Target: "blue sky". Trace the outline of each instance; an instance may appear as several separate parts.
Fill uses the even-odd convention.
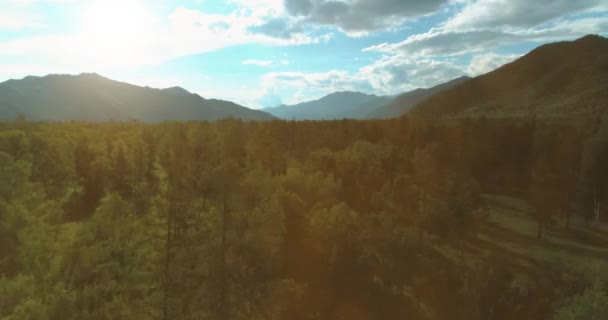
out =
[[[602,0],[274,0],[0,0],[0,81],[32,75],[95,72],[113,79],[153,87],[181,86],[204,97],[231,100],[252,108],[261,108],[285,103],[291,104],[318,98],[331,92],[351,90],[382,95],[391,95],[421,87],[429,87],[463,75],[479,75],[513,60],[542,43],[574,39],[589,33],[608,35],[608,2]]]

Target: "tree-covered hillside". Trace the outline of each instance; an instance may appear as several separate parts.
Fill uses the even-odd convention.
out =
[[[467,119],[431,124],[404,119],[384,121],[286,122],[251,122],[233,121],[148,124],[136,123],[0,123],[0,319],[357,319],[604,319],[608,314],[608,229],[605,223],[608,189],[608,120],[586,123]]]

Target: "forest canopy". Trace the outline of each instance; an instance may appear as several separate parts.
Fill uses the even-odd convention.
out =
[[[466,119],[428,123],[405,118],[385,121],[271,122],[224,121],[152,124],[132,123],[37,123],[17,122],[0,124],[0,319],[401,319],[601,319],[608,315],[608,231],[604,212],[608,199],[608,120],[585,124],[561,121]]]

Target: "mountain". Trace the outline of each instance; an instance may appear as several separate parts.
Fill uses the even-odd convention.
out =
[[[451,88],[471,79],[471,78],[464,76],[431,88],[423,89],[417,89],[400,95],[388,103],[379,107],[366,116],[369,119],[386,119],[400,117],[417,104],[423,101],[429,97],[447,89]]]
[[[294,105],[282,105],[277,107],[264,109],[264,110],[279,118],[291,120],[331,120],[348,118],[353,119],[364,119],[369,112],[391,101],[391,97],[384,97],[356,92],[351,92],[347,91],[333,93],[319,99]]]
[[[182,88],[155,89],[147,87],[141,87],[108,79],[96,74],[82,74],[76,75],[50,75],[43,77],[29,76],[20,80],[9,80],[0,84],[0,120],[11,120],[21,113],[31,120],[66,121],[74,120],[93,121],[118,120],[136,120],[153,122],[169,120],[216,120],[224,118],[238,118],[246,120],[269,120],[275,118],[269,114],[261,111],[252,110],[228,101],[205,99]]]
[[[445,117],[551,117],[555,118],[596,117],[608,108],[608,39],[594,35],[589,35],[574,41],[553,43],[540,46],[524,56],[491,72],[460,84],[435,95],[415,106],[408,114],[430,118]]]

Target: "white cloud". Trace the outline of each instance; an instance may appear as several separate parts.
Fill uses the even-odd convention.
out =
[[[4,14],[3,16],[0,16],[0,30],[13,30],[34,29],[42,28],[43,24],[42,23],[33,21],[17,14],[9,15]]]
[[[411,56],[451,56],[474,52],[486,52],[498,47],[527,42],[543,42],[577,38],[592,33],[603,33],[608,32],[608,19],[601,17],[589,17],[572,20],[560,19],[550,24],[535,28],[506,31],[486,29],[463,31],[455,31],[444,28],[436,28],[424,33],[413,35],[398,43],[385,43],[366,48],[364,51],[371,51],[392,54],[405,54]]]
[[[284,104],[282,99],[278,93],[272,92],[265,92],[267,93],[255,101],[257,103],[261,106],[265,108],[266,107],[275,107]]]
[[[325,72],[271,72],[261,76],[259,88],[247,88],[244,94],[240,94],[241,89],[224,93],[222,97],[229,98],[235,95],[248,97],[239,101],[243,104],[255,108],[267,107],[275,104],[267,102],[272,98],[287,104],[294,104],[318,98],[337,91],[356,91],[384,95],[392,95],[422,87],[431,87],[464,75],[467,69],[450,62],[440,61],[429,59],[412,59],[399,55],[383,57],[373,63],[353,72],[342,70],[332,70]]]
[[[230,100],[245,106],[258,109],[266,107],[273,107],[283,103],[288,104],[295,104],[315,98],[337,91],[364,91],[369,92],[371,89],[367,81],[357,74],[351,74],[345,71],[336,70],[332,70],[327,72],[309,73],[305,72],[271,72],[261,76],[258,86],[244,86],[236,88],[216,89],[203,87],[194,91],[205,97]]]
[[[225,47],[250,43],[273,45],[295,45],[315,42],[315,39],[304,34],[294,34],[291,38],[279,39],[249,32],[250,27],[260,22],[260,18],[253,15],[248,15],[238,12],[234,12],[228,15],[220,15],[208,14],[195,10],[180,7],[175,10],[170,17],[170,29],[165,31],[165,41],[159,40],[158,45],[171,50],[176,56],[180,56],[217,50]]]
[[[428,88],[448,81],[463,75],[465,72],[461,66],[448,61],[444,61],[427,58],[414,58],[403,55],[397,54],[398,55],[386,56],[363,68],[359,72],[360,76],[369,80],[371,86],[376,93],[389,94],[394,94],[418,88]]]
[[[477,76],[489,72],[498,68],[503,65],[513,61],[522,55],[503,55],[492,53],[478,55],[473,57],[467,69],[467,74],[471,76]]]
[[[325,72],[308,73],[306,72],[274,72],[263,75],[261,83],[266,88],[278,89],[285,86],[299,89],[314,88],[328,92],[341,91],[357,91],[362,90],[369,91],[371,88],[368,81],[357,74],[350,74],[349,72],[340,70],[332,70]]]
[[[594,8],[602,4],[602,0],[516,0],[476,0],[467,2],[463,9],[445,23],[445,28],[451,30],[457,30],[461,31],[503,27],[518,28],[522,27],[527,28],[533,27],[557,18],[570,14],[576,13]]]
[[[298,22],[302,24],[333,26],[352,36],[362,36],[378,30],[394,29],[400,26],[408,19],[413,19],[436,13],[442,6],[450,2],[449,0],[359,0],[354,1],[318,0],[284,0],[285,10],[289,16],[297,18]]]
[[[238,10],[227,15],[209,14],[196,10],[179,7],[173,10],[168,16],[162,17],[149,12],[141,0],[124,0],[119,7],[110,7],[98,1],[90,9],[83,12],[95,13],[84,19],[79,31],[65,34],[43,34],[10,40],[0,41],[0,59],[7,61],[13,58],[27,58],[40,61],[56,67],[57,72],[62,72],[68,67],[85,69],[89,66],[94,66],[99,72],[110,71],[138,66],[159,64],[179,57],[213,51],[232,46],[253,43],[267,45],[296,45],[323,41],[323,38],[313,38],[301,32],[282,39],[250,32],[249,28],[260,23],[262,18]],[[0,27],[3,20],[0,13]]]
[[[601,17],[587,17],[578,19],[559,19],[550,24],[534,28],[515,30],[509,32],[496,30],[475,30],[463,32],[455,32],[442,28],[432,29],[426,33],[414,35],[399,43],[378,45],[364,50],[381,52],[385,54],[372,63],[354,72],[339,70],[318,73],[290,72],[269,73],[263,77],[260,92],[275,91],[281,88],[291,88],[294,92],[290,97],[282,99],[287,103],[292,104],[313,99],[332,92],[348,90],[379,94],[395,94],[419,88],[428,88],[467,74],[473,76],[484,74],[518,58],[518,54],[499,54],[491,51],[502,46],[527,42],[543,42],[577,38],[588,33],[600,33],[608,31],[608,20]],[[462,62],[462,55],[473,53],[469,62]],[[460,56],[457,60],[450,57]]]
[[[493,47],[513,43],[520,41],[515,35],[494,31],[451,32],[444,30],[433,29],[426,33],[412,35],[405,40],[398,43],[385,43],[366,48],[364,51],[373,51],[394,54],[400,53],[415,56],[435,56],[440,55],[444,56],[455,55],[482,50]]]
[[[16,31],[28,29],[40,29],[46,26],[44,22],[43,22],[41,17],[37,14],[30,12],[19,7],[7,5],[0,12],[0,31]]]

